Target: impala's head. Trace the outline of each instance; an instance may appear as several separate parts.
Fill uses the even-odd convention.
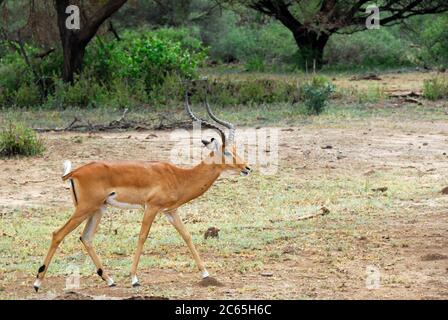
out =
[[[205,161],[207,163],[212,163],[221,166],[225,170],[235,170],[240,172],[242,176],[247,176],[251,171],[251,169],[247,163],[238,155],[237,151],[236,146],[226,147],[218,142],[215,138],[208,140],[201,140],[204,146],[211,151],[208,157]]]
[[[217,118],[212,111],[208,103],[207,98],[205,98],[205,103],[207,112],[212,119],[218,124],[225,127],[229,130],[228,138],[222,129],[218,126],[207,121],[200,119],[193,114],[189,102],[189,93],[187,90],[186,95],[185,108],[187,113],[193,121],[199,121],[202,126],[215,130],[220,134],[222,142],[221,143],[217,140],[213,138],[209,140],[201,140],[204,146],[211,151],[208,157],[203,161],[207,163],[218,165],[224,170],[235,170],[240,172],[242,176],[247,176],[251,171],[251,169],[247,163],[239,156],[234,142],[235,128],[232,123]]]

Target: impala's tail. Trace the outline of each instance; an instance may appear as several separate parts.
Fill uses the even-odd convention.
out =
[[[64,171],[63,178],[62,176],[63,181],[69,181],[72,192],[74,203],[76,206],[78,202],[73,179],[71,179],[72,168],[72,164],[71,161],[67,160],[65,161],[64,162]]]

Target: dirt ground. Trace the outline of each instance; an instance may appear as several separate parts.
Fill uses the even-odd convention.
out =
[[[179,272],[174,268],[141,268],[139,278],[144,285],[138,289],[131,288],[126,277],[121,280],[116,288],[107,288],[94,274],[83,277],[82,289],[75,292],[64,291],[65,277],[49,272],[42,293],[35,294],[31,286],[37,264],[30,270],[4,271],[4,275],[14,273],[13,282],[0,281],[0,297],[32,299],[120,299],[134,297],[181,299],[259,299],[448,299],[448,196],[441,193],[442,188],[448,186],[448,122],[406,121],[392,123],[386,119],[358,121],[348,127],[334,126],[319,127],[313,126],[280,128],[279,171],[286,170],[301,181],[328,180],[355,175],[368,177],[378,171],[388,175],[384,181],[413,181],[409,186],[410,193],[418,190],[414,199],[392,194],[387,215],[378,210],[359,214],[369,221],[354,237],[335,227],[339,223],[350,224],[356,212],[343,213],[332,219],[334,208],[328,216],[314,219],[311,223],[316,229],[309,235],[318,246],[302,246],[301,242],[309,238],[287,238],[265,246],[262,270],[256,268],[243,272],[232,271],[246,257],[236,254],[223,256],[219,254],[220,249],[201,251],[205,261],[227,259],[231,266],[214,276],[224,285],[217,287],[200,286],[194,267]],[[71,210],[70,190],[60,181],[62,161],[69,158],[75,166],[98,159],[122,159],[167,160],[174,142],[170,132],[128,132],[122,133],[74,134],[48,134],[44,135],[48,148],[44,158],[0,160],[0,211],[4,217],[23,210]],[[348,238],[347,247],[336,247],[325,254],[317,248],[335,234]],[[373,290],[365,287],[371,259],[381,274],[380,287]],[[269,256],[269,252],[281,248],[278,256]],[[177,249],[179,254],[188,254],[185,248]],[[301,193],[308,190],[296,190]]]

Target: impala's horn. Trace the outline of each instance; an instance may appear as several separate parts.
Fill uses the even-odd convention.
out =
[[[225,134],[223,130],[217,126],[204,120],[199,118],[192,112],[189,99],[190,99],[191,93],[187,90],[185,94],[185,111],[194,122],[200,122],[201,126],[203,126],[217,131],[220,135],[222,140],[223,146],[226,146],[226,138]]]
[[[234,142],[235,132],[235,128],[233,124],[229,122],[223,120],[216,117],[212,111],[207,99],[207,95],[206,93],[205,99],[205,103],[207,112],[212,119],[219,124],[229,129],[228,143],[233,144]]]

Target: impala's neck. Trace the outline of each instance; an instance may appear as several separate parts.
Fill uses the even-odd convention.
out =
[[[194,167],[189,169],[185,169],[186,174],[184,175],[183,188],[183,194],[187,201],[189,201],[200,196],[208,190],[218,178],[223,171],[222,167],[214,164],[209,164],[202,162]]]

